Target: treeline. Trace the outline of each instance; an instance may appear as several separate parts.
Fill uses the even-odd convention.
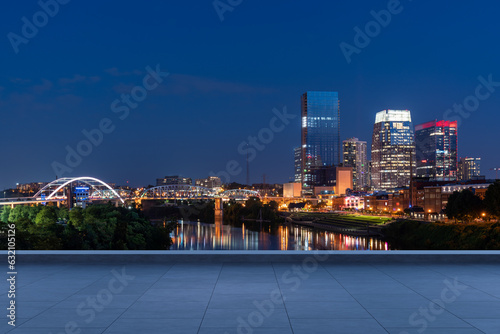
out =
[[[500,223],[451,224],[410,221],[403,221],[391,224],[383,230],[384,237],[390,244],[392,249],[413,250],[500,250]]]
[[[278,206],[278,202],[272,201],[267,204],[262,203],[259,198],[255,197],[250,197],[245,203],[244,205],[239,202],[233,201],[224,204],[224,220],[230,222],[237,222],[243,219],[259,219],[262,214],[262,220],[268,220],[274,223],[280,222],[282,219],[279,215]]]
[[[449,219],[455,219],[456,221],[469,222],[481,217],[487,219],[493,218],[500,219],[500,181],[496,181],[495,183],[489,186],[486,192],[484,200],[477,196],[471,191],[467,189],[460,192],[455,192],[449,197],[445,212]]]
[[[160,225],[153,225],[137,209],[128,209],[121,207],[116,207],[110,204],[91,205],[84,209],[76,207],[70,211],[64,207],[59,208],[52,206],[17,206],[12,209],[5,205],[0,211],[0,244],[3,250],[7,248],[7,231],[9,223],[16,223],[16,249],[29,250],[156,250],[169,249],[171,244],[170,232],[174,229],[175,223],[168,223]]]

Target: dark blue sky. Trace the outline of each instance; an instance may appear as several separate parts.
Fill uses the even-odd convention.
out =
[[[120,184],[145,185],[154,183],[157,177],[176,174],[197,178],[226,170],[228,161],[235,160],[244,167],[245,157],[238,152],[239,144],[269,125],[275,108],[297,115],[251,162],[251,183],[261,182],[265,172],[268,182],[287,182],[293,175],[293,148],[300,142],[300,95],[307,90],[338,90],[341,103],[341,139],[355,136],[370,143],[375,113],[383,109],[411,109],[414,124],[445,117],[446,110],[465,101],[471,104],[459,127],[459,156],[481,156],[483,175],[495,176],[487,169],[500,166],[498,142],[500,86],[481,90],[482,94],[491,94],[473,106],[479,76],[500,82],[499,5],[496,1],[468,2],[403,1],[387,26],[374,33],[369,44],[347,62],[339,46],[343,42],[354,45],[355,26],[362,28],[375,18],[369,12],[387,9],[389,1],[282,1],[244,0],[220,19],[211,1],[71,1],[60,8],[27,44],[19,44],[17,55],[8,37],[10,32],[22,36],[23,16],[31,20],[41,8],[35,0],[12,1],[0,15],[2,26],[0,95],[2,155],[0,188],[14,187],[16,182],[50,181],[55,178],[53,161],[65,164],[66,146],[74,148],[85,138],[81,131],[95,129],[104,118],[111,120],[114,131],[104,135],[102,142],[67,175],[96,177]],[[122,120],[110,107],[113,101],[143,82],[147,66],[157,66],[171,74]],[[244,169],[230,180],[245,182],[246,174]],[[450,112],[447,118],[456,119],[457,112]]]

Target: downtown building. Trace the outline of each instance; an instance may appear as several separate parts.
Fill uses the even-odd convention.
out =
[[[353,167],[353,186],[354,190],[360,190],[364,189],[368,187],[368,172],[367,149],[367,145],[366,141],[361,141],[356,138],[351,138],[343,141],[343,167]]]
[[[457,176],[457,121],[437,121],[437,120],[417,125],[415,129],[416,157],[416,173],[418,178],[426,178],[431,180],[444,181],[449,181],[456,180]]]
[[[156,179],[156,186],[173,185],[192,185],[193,183],[191,178],[185,178],[178,175],[173,175],[175,176],[166,176],[163,178]]]
[[[471,158],[465,157],[467,158],[461,158],[458,164],[458,180],[463,181],[473,180],[481,178],[481,158]]]
[[[408,187],[411,179],[415,174],[415,142],[410,110],[383,110],[376,114],[372,140],[371,154],[372,162],[372,176],[371,174],[372,187],[376,190],[392,190],[396,188]]]
[[[341,162],[340,119],[338,92],[308,91],[302,95],[301,102],[301,177],[302,187],[305,194],[312,194],[313,188],[316,184],[316,170],[321,167],[338,166]]]
[[[298,183],[302,183],[302,148],[300,147],[295,147],[294,150],[294,182]]]
[[[222,186],[222,183],[220,178],[216,176],[209,176],[208,178],[200,179],[196,179],[195,181],[195,185],[198,186],[210,189],[218,188]]]

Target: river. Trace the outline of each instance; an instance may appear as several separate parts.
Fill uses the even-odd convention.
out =
[[[389,250],[390,246],[385,241],[372,237],[357,237],[296,225],[282,225],[273,228],[267,223],[250,222],[244,223],[239,226],[220,224],[222,223],[209,224],[198,222],[179,221],[178,225],[171,234],[173,242],[170,250],[354,250]]]

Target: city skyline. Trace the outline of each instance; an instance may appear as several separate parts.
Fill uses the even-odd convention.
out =
[[[0,103],[4,117],[0,127],[3,140],[9,142],[2,151],[5,160],[0,177],[0,189],[12,188],[18,183],[54,180],[53,162],[66,165],[67,146],[74,149],[91,134],[98,145],[64,176],[93,175],[120,184],[140,185],[153,183],[157,177],[179,174],[196,179],[227,170],[227,162],[236,161],[243,170],[231,180],[245,184],[245,157],[238,146],[268,127],[276,112],[294,115],[280,132],[274,132],[272,141],[261,145],[250,165],[250,183],[260,183],[264,173],[269,183],[283,183],[293,179],[293,148],[300,145],[300,95],[307,91],[335,91],[339,92],[342,118],[340,140],[356,137],[370,145],[374,114],[387,108],[412,110],[413,124],[419,124],[436,119],[457,120],[460,134],[458,157],[482,157],[482,174],[494,179],[496,173],[488,169],[500,166],[495,134],[498,116],[495,109],[500,103],[495,59],[500,55],[500,48],[490,42],[495,36],[493,26],[496,4],[480,7],[463,4],[435,4],[431,12],[426,4],[401,2],[402,9],[364,48],[356,44],[356,26],[363,30],[375,17],[370,13],[387,9],[387,1],[366,1],[305,7],[298,4],[277,5],[264,2],[243,3],[225,14],[222,22],[210,2],[196,5],[195,11],[187,4],[177,4],[174,9],[159,1],[152,1],[146,6],[132,6],[133,2],[124,2],[122,8],[90,1],[85,8],[74,1],[60,6],[58,13],[15,50],[7,34],[12,33],[22,37],[23,17],[30,21],[41,8],[35,1],[31,3],[13,3],[9,13],[4,14],[5,29],[1,56],[5,67],[0,82]],[[341,47],[343,42],[360,49],[346,58]],[[138,98],[127,103],[120,94],[134,94]],[[469,16],[466,24],[456,18]],[[295,23],[299,17],[303,23],[299,28]],[[429,25],[421,25],[421,16]],[[94,17],[91,23],[84,17]]]

